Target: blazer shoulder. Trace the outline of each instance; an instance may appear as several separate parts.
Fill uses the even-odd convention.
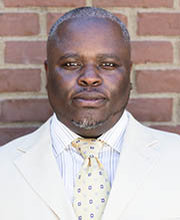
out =
[[[165,145],[173,145],[171,144],[179,146],[180,149],[180,135],[173,133],[169,132],[156,129],[148,127],[146,127],[147,131],[148,129],[150,133],[151,132],[154,137],[154,138],[158,140],[158,142],[163,143]]]
[[[145,139],[149,139],[156,140],[160,145],[167,146],[178,146],[180,150],[180,135],[174,133],[163,131],[156,129],[152,128],[142,124],[139,122],[129,113],[129,118],[130,128],[132,128],[128,130],[131,130],[134,134],[134,138],[139,137],[141,137]]]
[[[50,136],[50,119],[48,119],[45,123],[41,125],[38,129],[31,133],[20,137],[15,139],[4,145],[0,147],[0,160],[1,162],[4,160],[16,158],[18,155],[23,153],[23,150],[17,151],[17,149],[24,149],[25,151],[32,146],[38,141],[40,137],[42,137],[48,133]]]
[[[160,148],[164,150],[167,150],[168,153],[170,151],[171,153],[176,152],[179,156],[180,154],[180,135],[173,133],[162,131],[154,129],[149,128],[153,133],[154,138],[158,141]]]
[[[148,129],[150,133],[151,132],[155,138],[156,137],[158,140],[165,141],[169,140],[171,141],[175,141],[176,143],[176,140],[179,144],[180,139],[180,135],[178,135],[178,134],[165,131],[160,130],[153,128],[152,128],[144,126],[145,127],[146,127],[147,131]]]

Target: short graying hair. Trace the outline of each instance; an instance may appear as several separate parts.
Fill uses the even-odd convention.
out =
[[[117,23],[120,27],[122,31],[123,36],[125,41],[130,41],[130,38],[129,33],[124,23],[117,17],[111,13],[101,8],[91,7],[80,7],[82,8],[77,8],[70,11],[66,13],[57,20],[53,25],[50,30],[48,37],[48,41],[54,38],[56,34],[56,32],[60,24],[67,20],[68,20],[72,18],[87,17],[91,17],[106,18],[111,20],[112,21]]]

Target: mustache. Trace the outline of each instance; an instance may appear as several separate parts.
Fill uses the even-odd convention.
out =
[[[73,92],[71,96],[72,98],[73,100],[73,98],[82,97],[86,97],[89,98],[87,97],[91,98],[92,97],[97,98],[95,97],[100,98],[109,99],[107,94],[103,91],[102,91],[98,88],[81,88]]]

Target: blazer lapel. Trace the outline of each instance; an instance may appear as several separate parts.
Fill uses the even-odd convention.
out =
[[[57,164],[52,151],[52,147],[49,128],[49,121],[41,128],[40,128],[35,137],[32,137],[33,141],[37,139],[36,143],[34,143],[27,149],[27,145],[25,145],[19,149],[25,152],[21,157],[17,159],[14,163],[30,186],[55,214],[58,217],[63,220],[71,219],[75,219],[74,212],[69,200],[66,198],[64,186],[62,179],[61,179]]]
[[[134,196],[138,193],[138,190],[141,186],[145,180],[149,173],[154,168],[156,163],[159,156],[157,149],[157,142],[151,135],[147,134],[145,128],[130,116],[128,125],[124,139],[122,150],[120,157],[120,159],[111,191],[105,211],[102,219],[107,220],[111,219],[116,220],[123,219],[122,217],[123,213],[126,209]]]

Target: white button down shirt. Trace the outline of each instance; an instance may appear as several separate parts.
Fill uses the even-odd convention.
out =
[[[68,196],[72,203],[73,195],[73,190],[76,177],[82,165],[84,159],[77,152],[71,145],[72,141],[80,136],[73,132],[57,119],[56,114],[54,114],[51,121],[51,127],[50,127],[53,146],[53,152],[57,162],[59,169],[60,174],[64,182],[64,185]],[[119,121],[109,130],[98,138],[99,139],[107,143],[107,147],[102,150],[99,155],[99,159],[103,165],[108,175],[111,186],[115,176],[117,166],[119,161],[121,149],[123,141],[125,131],[127,126],[128,120],[128,115],[125,110]]]

